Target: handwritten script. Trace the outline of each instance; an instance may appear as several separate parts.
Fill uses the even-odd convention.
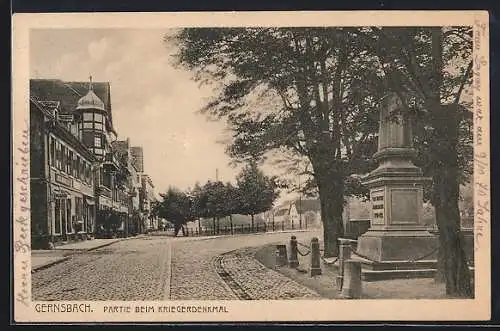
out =
[[[487,24],[481,21],[477,20],[474,25],[474,56],[473,65],[474,73],[473,78],[474,100],[474,117],[475,137],[474,141],[475,157],[475,170],[476,174],[475,185],[476,198],[475,213],[475,249],[477,250],[482,244],[489,221],[490,211],[489,154],[484,149],[489,150],[488,141],[485,142],[485,136],[487,133],[487,119],[489,114],[485,108],[486,104],[483,94],[484,87],[482,81],[482,74],[483,68],[488,67],[488,60],[482,47],[482,41],[487,40],[486,32]]]
[[[20,281],[20,287],[16,294],[16,301],[24,305],[29,306],[30,299],[29,276],[31,272],[29,265],[30,257],[30,202],[29,195],[30,189],[29,166],[30,162],[29,149],[29,125],[26,120],[21,132],[21,136],[16,148],[17,155],[16,159],[14,172],[15,176],[15,185],[18,189],[14,197],[15,215],[14,227],[16,231],[14,239],[14,251],[15,257],[19,257],[16,261],[16,266],[20,265],[20,274],[16,273],[16,281]]]

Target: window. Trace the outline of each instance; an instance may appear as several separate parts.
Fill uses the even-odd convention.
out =
[[[101,130],[101,131],[103,130],[103,126],[102,123],[96,123],[98,122],[94,123],[96,131],[97,130]]]
[[[93,129],[93,123],[91,122],[84,122],[83,124],[83,128],[88,129]]]
[[[102,184],[108,188],[111,189],[111,174],[107,172],[105,172],[101,169],[102,180]]]
[[[92,147],[93,145],[94,133],[91,131],[89,131],[85,130],[87,131],[83,131],[82,142],[83,140],[84,145],[88,148]]]
[[[55,165],[57,169],[61,169],[61,161],[62,157],[61,152],[61,146],[56,140],[55,147],[55,158],[56,162]]]
[[[85,167],[83,159],[80,159],[79,162],[79,177],[83,182],[85,179]]]
[[[92,176],[91,165],[85,163],[85,169],[86,169],[85,173],[85,177],[86,181],[88,184],[92,184]]]
[[[94,146],[97,148],[102,148],[102,140],[100,136],[94,136]]]
[[[55,166],[56,162],[55,158],[56,150],[55,140],[54,137],[50,137],[50,142],[49,146],[50,150],[50,164],[51,166]]]
[[[103,115],[99,113],[95,113],[94,116],[94,121],[97,122],[101,123],[102,125],[103,121]]]
[[[74,165],[74,155],[73,151],[68,151],[68,161],[67,163],[68,167],[67,172],[69,175],[73,175]]]
[[[67,170],[66,169],[66,147],[61,145],[61,164],[60,169],[63,171]]]
[[[74,177],[78,179],[80,178],[80,156],[76,156],[74,160]]]
[[[88,121],[92,122],[93,120],[93,113],[91,112],[86,112],[84,113],[83,114],[83,119],[84,121]]]
[[[79,178],[79,159],[80,157],[76,155],[76,152],[73,159],[73,175],[75,178]]]
[[[67,147],[66,150],[66,159],[65,170],[68,175],[71,175],[71,169],[72,157],[72,153]]]

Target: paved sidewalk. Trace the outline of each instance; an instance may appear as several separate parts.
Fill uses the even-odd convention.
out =
[[[86,251],[95,249],[109,245],[122,240],[131,238],[133,237],[131,237],[127,238],[104,239],[98,239],[86,240],[68,244],[57,246],[53,249],[58,250],[84,250]]]
[[[134,237],[109,239],[96,239],[88,240],[57,246],[51,250],[33,250],[31,253],[31,258],[32,272],[37,271],[67,260],[74,254],[84,251],[89,251],[110,245],[120,241],[139,237],[138,236]]]

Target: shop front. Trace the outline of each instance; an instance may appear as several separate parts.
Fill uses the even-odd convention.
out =
[[[95,203],[93,197],[90,195],[91,187],[85,187],[73,179],[56,174],[54,182],[50,184],[50,212],[51,226],[50,232],[52,244],[57,244],[81,240],[85,240],[93,236],[94,230],[95,209],[94,208]]]

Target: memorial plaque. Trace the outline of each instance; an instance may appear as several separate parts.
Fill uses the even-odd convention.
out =
[[[372,223],[375,224],[384,224],[384,207],[385,209],[384,201],[385,197],[384,196],[384,190],[374,190],[371,192],[372,214]]]
[[[418,223],[418,189],[391,189],[391,224],[409,224]]]

